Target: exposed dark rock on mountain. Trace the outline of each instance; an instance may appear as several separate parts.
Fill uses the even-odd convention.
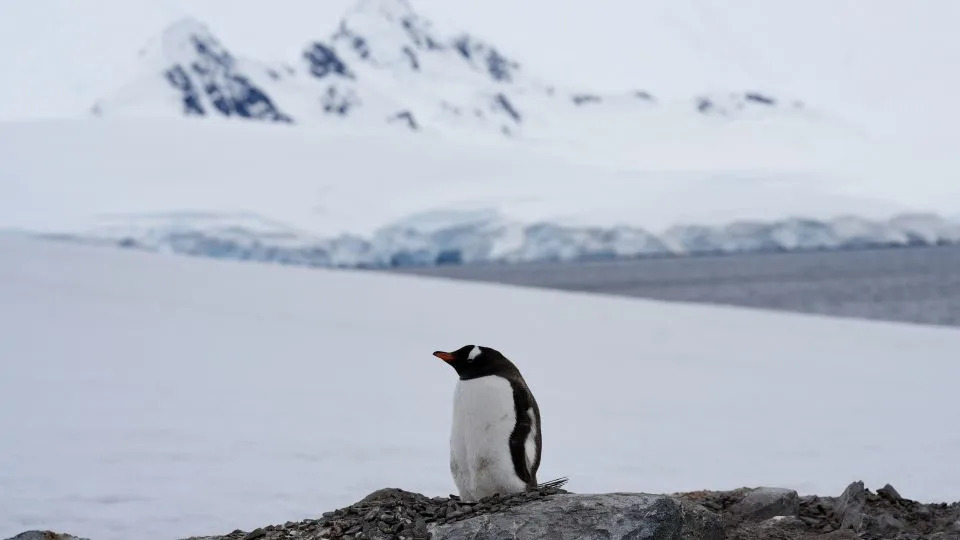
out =
[[[164,71],[165,80],[182,95],[183,114],[200,116],[214,114],[277,122],[292,122],[292,118],[280,110],[270,97],[241,70],[235,58],[203,25],[191,20],[182,20],[168,28],[163,39],[164,56],[172,63]]]
[[[186,17],[164,29],[153,55],[147,55],[147,75],[136,85],[137,91],[120,90],[117,96],[98,101],[90,110],[95,116],[109,116],[116,110],[167,107],[170,100],[155,88],[158,81],[179,95],[179,113],[189,116],[228,116],[241,119],[287,123],[323,122],[325,116],[355,118],[364,117],[366,121],[394,123],[394,111],[408,111],[420,121],[410,131],[441,130],[455,126],[502,133],[507,136],[524,135],[537,129],[537,124],[524,119],[561,117],[573,108],[601,104],[611,107],[651,106],[657,102],[644,90],[615,95],[593,92],[559,92],[495,46],[463,31],[442,32],[404,0],[360,0],[337,21],[330,21],[330,33],[308,40],[300,54],[298,69],[286,64],[268,65],[232,54],[204,23]],[[758,111],[785,107],[786,101],[755,91],[696,97],[689,113],[729,117],[749,108]]]

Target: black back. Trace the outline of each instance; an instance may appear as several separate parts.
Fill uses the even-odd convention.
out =
[[[452,352],[435,351],[434,355],[444,360],[455,369],[461,380],[468,380],[491,375],[502,377],[508,380],[513,392],[514,409],[516,414],[516,424],[509,438],[509,446],[514,469],[518,477],[527,484],[527,489],[531,490],[537,487],[536,475],[541,459],[542,436],[540,411],[537,402],[517,367],[501,353],[495,349],[484,346],[466,345]],[[528,469],[526,462],[524,444],[530,433],[534,428],[527,412],[532,407],[535,421],[535,432],[536,450],[533,462]],[[479,353],[474,352],[475,347]]]

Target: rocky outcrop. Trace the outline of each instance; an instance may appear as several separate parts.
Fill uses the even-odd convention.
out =
[[[478,540],[497,540],[507,538],[583,539],[588,538],[723,539],[722,521],[719,516],[698,505],[667,496],[629,493],[593,495],[561,494],[495,513],[487,513],[435,527],[432,531],[435,539],[451,539],[470,538]]]
[[[720,492],[697,492],[676,494],[681,498],[698,504],[723,517],[725,538],[735,540],[844,540],[849,539],[960,540],[960,503],[946,504],[924,504],[901,497],[892,486],[886,485],[875,493],[866,489],[863,483],[858,481],[849,485],[839,497],[799,496],[795,491],[770,488],[744,489]]]
[[[42,531],[34,530],[24,532],[7,540],[89,540],[77,537],[67,534],[62,534],[49,531]]]
[[[165,65],[164,78],[180,94],[184,115],[196,115],[217,114],[258,120],[289,123],[293,119],[280,110],[263,89],[256,84],[241,68],[241,64],[219,41],[202,22],[187,18],[170,25],[163,34],[160,54]]]
[[[904,498],[889,484],[873,493],[860,482],[854,482],[838,497],[800,496],[796,491],[772,487],[742,488],[730,491],[702,491],[661,495],[638,493],[577,494],[549,486],[537,491],[507,496],[493,496],[471,504],[456,497],[431,497],[394,488],[378,490],[350,506],[323,514],[320,518],[267,526],[250,531],[237,530],[222,536],[192,537],[184,540],[316,540],[325,539],[434,540],[463,539],[484,540],[563,539],[740,540],[845,540],[849,539],[960,540],[960,503],[924,504]],[[83,540],[71,536],[31,530],[9,540]]]

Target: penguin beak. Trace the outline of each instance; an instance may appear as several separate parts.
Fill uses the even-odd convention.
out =
[[[433,355],[447,362],[451,362],[455,360],[454,355],[450,353],[441,351],[434,351]]]

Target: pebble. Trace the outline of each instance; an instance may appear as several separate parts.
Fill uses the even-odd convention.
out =
[[[430,497],[393,488],[379,490],[350,506],[332,511],[324,512],[319,519],[312,519],[259,528],[247,533],[237,530],[227,537],[246,540],[284,540],[288,539],[309,540],[322,538],[349,540],[431,540],[427,525],[450,523],[479,515],[494,513],[559,493],[569,493],[561,488],[549,486],[536,491],[503,496],[496,495],[480,501],[469,503],[454,495],[447,497]]]
[[[350,506],[324,513],[320,518],[269,526],[246,533],[238,530],[224,537],[209,537],[203,540],[317,540],[321,539],[346,540],[431,540],[429,526],[447,524],[480,515],[492,514],[568,491],[551,487],[539,491],[503,496],[493,496],[474,503],[464,502],[458,497],[432,497],[393,488],[379,490]],[[835,533],[844,538],[880,539],[894,536],[902,540],[920,539],[955,540],[960,532],[960,503],[923,504],[902,497],[890,486],[885,486],[875,494],[856,483],[847,488],[852,493],[855,488],[862,493],[856,498],[810,496],[800,497],[793,515],[757,523],[749,520],[738,524],[731,522],[731,526],[750,534],[732,537],[753,538],[759,526],[763,525],[765,537],[788,538],[806,538]],[[676,495],[720,513],[743,500],[749,490],[736,490],[727,492],[696,492]],[[855,519],[846,524],[844,516],[855,511]]]

